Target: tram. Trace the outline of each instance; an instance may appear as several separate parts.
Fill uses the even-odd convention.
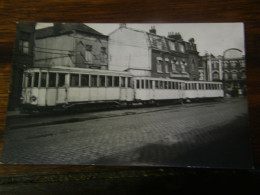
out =
[[[22,94],[21,98],[23,107],[29,110],[43,110],[57,108],[63,108],[72,107],[76,105],[81,105],[103,103],[125,103],[130,104],[135,102],[148,103],[153,103],[158,101],[169,100],[205,99],[206,98],[220,98],[224,96],[222,82],[187,81],[172,79],[135,76],[128,72],[124,72],[107,70],[102,70],[78,68],[64,67],[53,67],[51,68],[31,68],[24,71]]]

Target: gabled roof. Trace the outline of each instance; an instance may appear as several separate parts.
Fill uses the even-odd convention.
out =
[[[62,24],[64,23],[56,23],[58,24],[54,24],[54,26],[49,27],[37,30],[36,31],[36,39],[39,39],[47,37],[56,36],[64,34],[68,34],[74,32],[72,31],[76,31],[90,34],[99,36],[108,37],[84,24],[80,23],[68,23]]]

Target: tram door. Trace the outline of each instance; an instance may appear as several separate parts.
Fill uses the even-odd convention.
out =
[[[178,89],[179,93],[179,98],[182,98],[180,99],[186,98],[185,91],[185,83],[184,82],[180,82],[178,83],[178,87],[179,91]]]

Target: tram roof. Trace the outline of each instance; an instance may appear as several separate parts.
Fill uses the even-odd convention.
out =
[[[128,72],[118,71],[106,70],[94,69],[80,68],[68,67],[54,66],[49,68],[47,67],[37,67],[28,69],[27,72],[47,71],[56,72],[66,73],[89,74],[104,74],[117,75],[132,76],[132,74]]]

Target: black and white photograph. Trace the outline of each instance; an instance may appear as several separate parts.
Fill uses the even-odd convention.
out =
[[[17,26],[13,52],[11,81],[8,107],[0,163],[5,164],[48,164],[85,165],[138,166],[195,167],[218,168],[251,169],[253,164],[250,138],[246,78],[246,55],[243,23],[29,23],[19,22]]]

